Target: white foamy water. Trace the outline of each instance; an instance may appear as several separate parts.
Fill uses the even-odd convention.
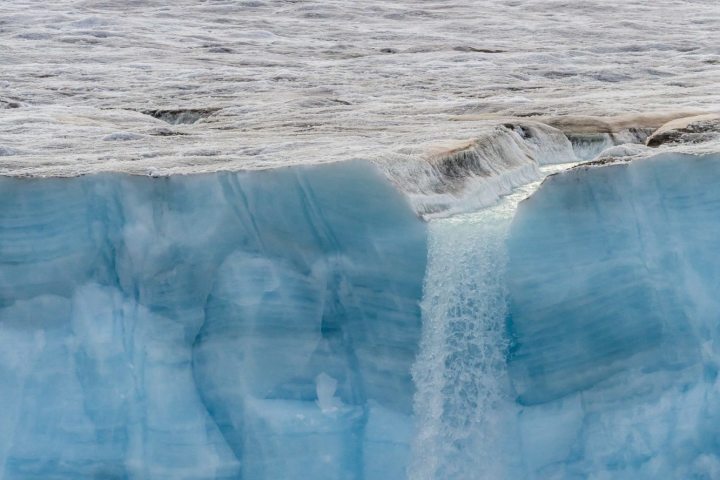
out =
[[[694,112],[718,109],[720,74],[720,8],[715,0],[601,1],[574,2],[538,0],[415,2],[182,1],[170,2],[57,1],[51,2],[10,0],[0,3],[0,174],[69,175],[106,170],[159,174],[254,168],[361,158],[383,162],[399,162],[424,156],[435,146],[476,138],[507,116],[590,115],[622,115],[648,111]]]
[[[419,355],[413,373],[417,388],[415,403],[418,433],[415,439],[408,477],[417,480],[452,479],[481,479],[520,478],[523,460],[507,452],[518,443],[515,421],[517,405],[511,392],[505,364],[509,340],[506,334],[506,322],[508,311],[505,277],[506,251],[505,240],[518,203],[529,196],[541,183],[537,181],[526,185],[505,196],[494,206],[472,213],[430,221],[428,265],[425,281],[423,306],[423,333]],[[564,170],[574,164],[543,166],[541,174],[545,175]]]

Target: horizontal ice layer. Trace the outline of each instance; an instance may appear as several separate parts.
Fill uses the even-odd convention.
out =
[[[598,168],[582,167],[549,178],[535,194],[520,205],[509,235],[507,280],[510,299],[509,327],[512,343],[508,366],[511,380],[521,408],[517,428],[519,438],[517,455],[524,463],[528,478],[596,478],[600,479],[717,478],[720,473],[720,444],[717,433],[720,406],[718,323],[720,280],[720,257],[717,246],[720,235],[720,193],[716,184],[720,174],[720,156],[666,155]]]
[[[362,162],[270,171],[152,178],[121,175],[98,175],[64,179],[0,179],[0,461],[0,477],[7,479],[147,478],[188,479],[240,478],[395,479],[403,477],[412,431],[411,419],[413,388],[410,371],[420,336],[419,302],[426,258],[426,229],[403,198],[374,168]]]

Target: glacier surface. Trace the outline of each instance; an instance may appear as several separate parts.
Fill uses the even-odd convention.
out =
[[[0,178],[0,477],[5,479],[150,478],[316,478],[402,478],[412,438],[412,366],[421,331],[419,303],[426,260],[426,228],[399,193],[369,164],[353,162],[316,168],[302,167],[265,172],[216,174],[154,178],[107,174],[64,179]]]
[[[0,1],[0,65],[0,174],[72,175],[101,171],[166,174],[304,164],[356,159],[406,161],[421,157],[436,144],[477,138],[484,129],[514,117],[544,119],[567,115],[601,118],[652,113],[681,116],[719,110],[720,48],[716,39],[720,18],[717,0],[523,0],[422,2],[403,0],[327,0],[310,4],[283,0],[177,0],[169,2],[86,0],[55,0],[51,2]],[[633,126],[656,128],[666,122],[647,117],[635,120]],[[606,136],[613,131],[603,128],[590,133]],[[577,134],[576,125],[567,125],[566,133]]]

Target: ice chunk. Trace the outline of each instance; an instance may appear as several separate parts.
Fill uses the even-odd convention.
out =
[[[323,413],[330,414],[339,410],[342,406],[342,402],[339,398],[335,397],[338,381],[323,372],[316,377],[316,381],[317,403]]]

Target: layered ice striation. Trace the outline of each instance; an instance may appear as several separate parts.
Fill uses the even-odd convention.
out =
[[[426,228],[399,193],[368,163],[350,163],[246,173],[223,173],[155,178],[108,174],[62,179],[0,179],[0,477],[6,479],[148,478],[195,479],[233,478],[402,479],[412,439],[412,366],[422,330],[419,305],[426,259]]]
[[[667,153],[648,159],[596,168],[582,166],[548,179],[541,189],[520,206],[508,238],[507,287],[510,301],[508,321],[511,346],[507,367],[517,402],[516,448],[527,478],[673,479],[720,478],[720,398],[719,367],[720,257],[718,253],[720,194],[716,184],[720,174],[720,155],[692,156]]]

